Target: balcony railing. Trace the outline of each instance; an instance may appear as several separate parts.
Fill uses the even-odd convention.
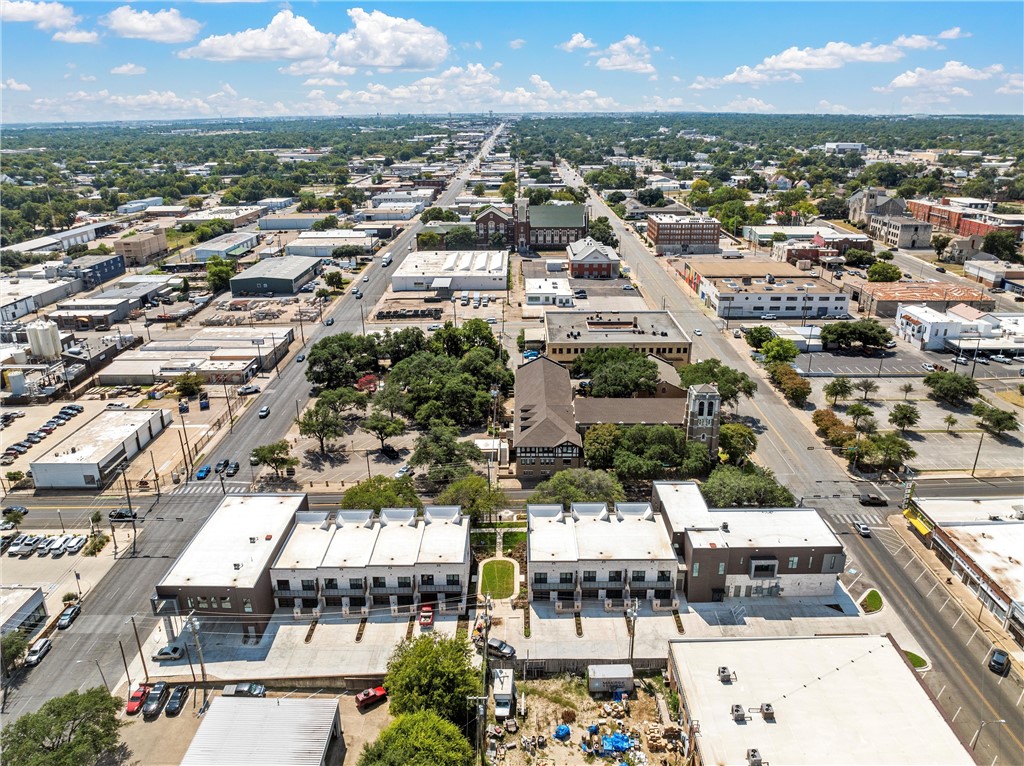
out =
[[[418,592],[433,592],[458,593],[462,592],[465,586],[461,583],[457,584],[439,583],[427,584],[421,583],[418,587]]]
[[[318,595],[316,590],[284,589],[274,589],[274,597],[288,597],[292,596],[297,597],[315,597]]]
[[[355,595],[359,596],[365,594],[366,589],[362,587],[358,588],[345,587],[341,588],[323,588],[321,592],[323,595],[332,596],[351,596]]]
[[[412,594],[414,590],[412,585],[408,586],[403,586],[375,587],[371,586],[369,590],[370,594],[375,595],[397,595]]]

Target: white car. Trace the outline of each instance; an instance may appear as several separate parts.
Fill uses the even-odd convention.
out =
[[[367,275],[368,276],[364,276],[362,279],[363,282],[369,282],[369,276]]]
[[[698,336],[702,336],[702,330],[698,328],[697,328],[695,329],[694,330],[694,335]]]
[[[871,533],[869,527],[865,524],[861,522],[857,522],[853,525],[858,534],[863,537],[871,537]]]
[[[966,365],[970,363],[970,360],[964,356],[953,357],[952,362],[956,365]]]
[[[925,371],[929,372],[933,372],[935,371],[935,367],[933,364],[929,363],[923,363],[921,366]]]

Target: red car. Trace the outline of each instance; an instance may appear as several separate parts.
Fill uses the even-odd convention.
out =
[[[419,612],[418,623],[422,628],[430,628],[434,623],[434,612],[431,606],[423,606]]]
[[[149,692],[151,687],[147,685],[140,685],[132,692],[126,706],[126,713],[129,715],[135,715],[140,711]]]
[[[356,703],[357,709],[362,709],[370,707],[379,703],[387,699],[387,693],[383,686],[376,687],[367,689],[356,695]]]

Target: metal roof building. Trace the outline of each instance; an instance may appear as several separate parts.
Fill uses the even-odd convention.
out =
[[[218,696],[213,698],[200,726],[180,765],[185,766],[319,766],[326,763],[331,740],[342,735],[338,699],[240,698]]]

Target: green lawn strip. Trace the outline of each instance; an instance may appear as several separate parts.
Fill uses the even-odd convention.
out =
[[[496,560],[487,562],[483,566],[481,576],[481,592],[490,593],[493,599],[503,599],[508,598],[512,595],[514,586],[514,565],[512,561]]]
[[[916,669],[926,667],[928,663],[925,659],[912,652],[904,651],[905,655],[911,664]]]
[[[523,532],[505,532],[503,535],[503,549],[504,555],[508,555],[521,543],[525,543],[527,539],[527,534],[524,530]]]
[[[875,590],[873,589],[867,593],[860,603],[866,613],[871,613],[879,611],[881,608],[883,603],[880,594]]]

